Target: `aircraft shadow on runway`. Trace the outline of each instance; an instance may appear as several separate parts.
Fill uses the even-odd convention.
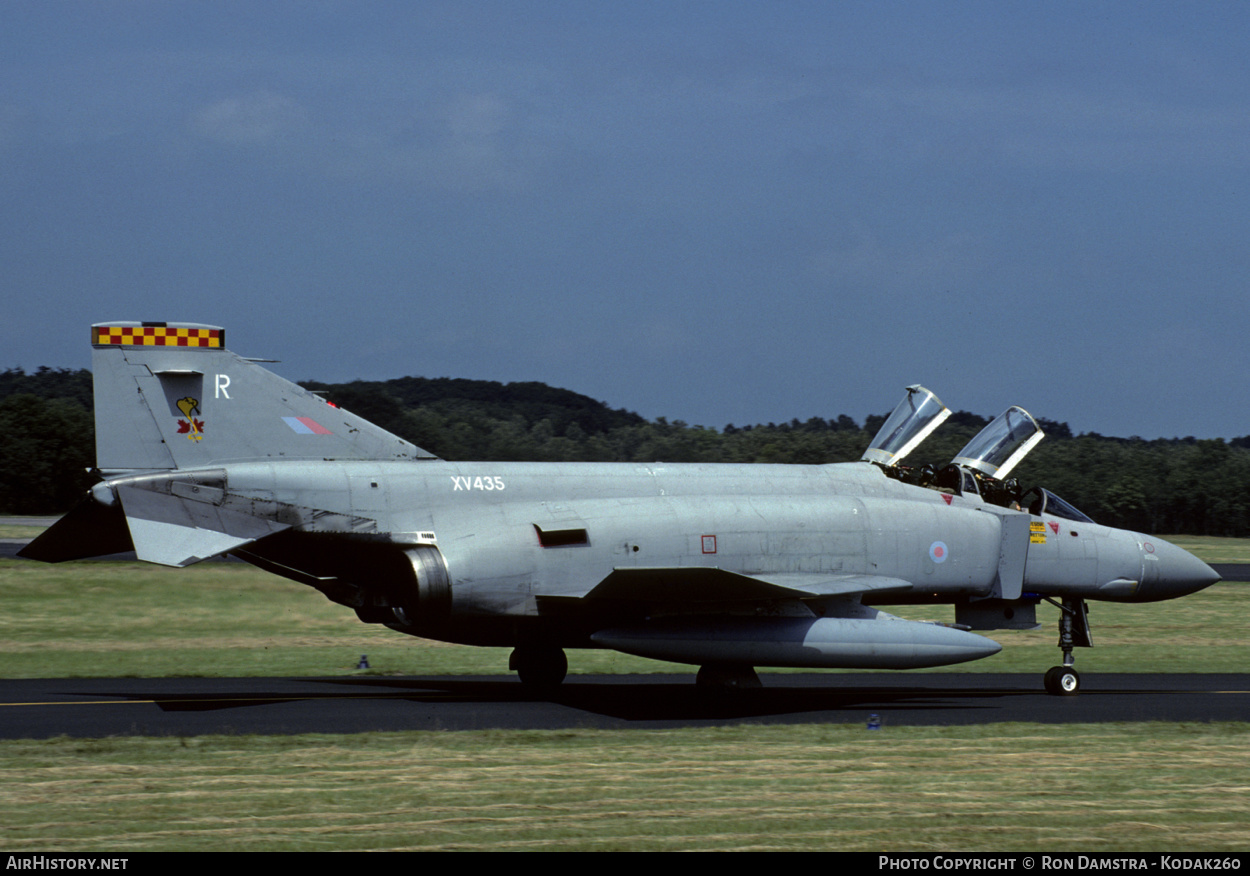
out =
[[[337,689],[324,691],[228,690],[204,693],[174,691],[157,694],[139,688],[109,691],[105,696],[150,701],[166,712],[194,712],[249,708],[293,702],[361,700],[402,700],[431,704],[471,704],[507,707],[529,704],[545,704],[628,721],[709,720],[800,715],[813,712],[919,710],[961,710],[987,708],[1006,697],[1043,696],[1042,691],[988,687],[979,689],[955,688],[780,687],[707,693],[688,683],[606,683],[568,682],[549,692],[535,692],[513,681],[430,678],[406,679],[380,678],[316,679]]]

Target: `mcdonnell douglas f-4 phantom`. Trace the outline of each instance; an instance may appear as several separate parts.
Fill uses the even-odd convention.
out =
[[[995,655],[1001,645],[969,630],[1036,628],[1036,606],[1042,598],[1059,606],[1062,664],[1047,672],[1044,686],[1054,694],[1074,694],[1080,686],[1072,649],[1092,644],[1085,601],[1148,602],[1188,595],[1219,580],[1212,568],[1162,539],[1099,525],[1045,488],[1022,493],[1007,474],[1043,434],[1022,408],[1008,408],[942,469],[904,467],[899,463],[950,413],[932,392],[913,385],[859,462],[822,465],[579,463],[477,463],[445,461],[226,350],[223,329],[196,324],[104,323],[92,327],[98,474],[102,477],[81,504],[22,551],[25,557],[57,562],[133,549],[141,560],[180,568],[225,553],[314,588],[368,622],[411,635],[457,643],[513,647],[510,665],[527,685],[554,686],[566,676],[566,648],[602,648],[700,666],[698,682],[713,686],[757,686],[756,667],[916,668],[952,664]],[[903,620],[877,605],[953,603],[953,625]]]

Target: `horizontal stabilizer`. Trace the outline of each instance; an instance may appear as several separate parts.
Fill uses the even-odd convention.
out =
[[[813,573],[781,573],[761,575],[748,575],[710,567],[661,567],[657,568],[617,568],[583,598],[656,602],[705,603],[843,596],[872,592],[911,590],[913,585],[904,580],[880,576],[858,575],[833,575]]]
[[[289,525],[228,509],[206,502],[187,499],[176,495],[127,486],[117,486],[117,493],[125,512],[125,518],[137,557],[142,560],[170,566],[183,567],[243,546],[289,527]]]
[[[87,497],[73,509],[18,552],[18,556],[44,562],[60,562],[126,552],[133,549],[125,519],[118,508],[110,508]]]

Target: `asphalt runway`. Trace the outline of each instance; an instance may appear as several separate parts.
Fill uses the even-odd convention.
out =
[[[866,723],[876,714],[883,726],[988,724],[998,722],[1085,723],[1136,721],[1250,721],[1250,674],[1089,674],[1076,697],[1053,697],[1043,692],[1041,674],[919,673],[889,674],[761,674],[764,688],[708,698],[696,691],[691,675],[573,676],[550,697],[533,696],[512,677],[392,677],[183,679],[64,679],[0,680],[0,738],[101,737],[120,735],[286,734],[421,730],[609,728],[656,728],[801,723]]]

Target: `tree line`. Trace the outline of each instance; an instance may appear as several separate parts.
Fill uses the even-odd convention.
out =
[[[341,406],[446,459],[500,461],[720,462],[818,464],[858,460],[887,415],[868,416],[862,426],[848,415],[716,429],[659,418],[652,420],[576,393],[540,384],[406,377],[387,381],[302,384]],[[1250,436],[1226,440],[1115,438],[1092,433],[1073,435],[1066,422],[1039,420],[1048,436],[1013,473],[1024,486],[1043,485],[1103,524],[1147,532],[1250,537]],[[0,511],[12,514],[51,514],[67,511],[93,482],[94,430],[90,371],[42,368],[30,374],[15,368],[0,373]],[[989,421],[975,413],[956,412],[907,461],[944,465]]]

